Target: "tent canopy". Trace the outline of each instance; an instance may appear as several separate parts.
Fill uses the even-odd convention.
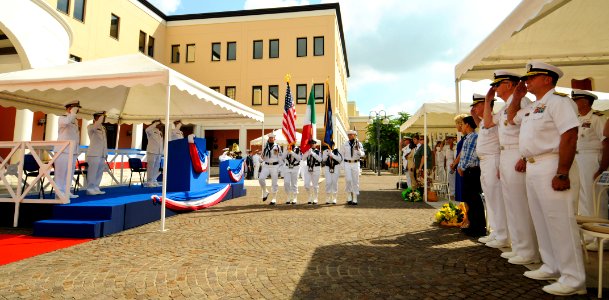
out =
[[[121,119],[121,123],[142,123],[165,118],[167,90],[168,86],[170,90],[170,116],[174,119],[182,119],[184,123],[210,124],[225,124],[234,121],[240,124],[247,123],[263,122],[264,114],[225,96],[183,75],[142,54],[133,54],[64,65],[55,67],[36,69],[0,74],[0,105],[58,114],[65,113],[64,103],[70,100],[80,100],[82,107],[81,114],[89,115],[96,111],[106,111],[109,119]]]
[[[609,11],[609,0],[529,0],[521,2],[509,16],[479,45],[454,68],[457,81],[466,80],[476,81],[491,78],[494,70],[505,69],[522,74],[527,62],[533,60],[540,60],[559,67],[566,73],[559,81],[559,86],[570,86],[570,79],[593,78],[593,90],[605,92],[609,92],[609,37],[607,30],[609,26],[607,15]]]
[[[456,115],[456,105],[453,101],[452,103],[424,103],[418,111],[414,114],[404,123],[400,127],[400,132],[423,132],[424,128],[424,115],[427,114],[427,129],[429,133],[434,133],[438,132],[442,133],[455,131],[455,125],[454,118]],[[469,112],[471,103],[460,103],[460,113]]]
[[[288,143],[286,138],[283,134],[281,129],[277,129],[272,132],[275,136],[275,143],[279,144],[280,145],[287,145]],[[262,136],[250,141],[250,145],[262,145],[263,143],[263,138]],[[302,134],[298,132],[295,132],[296,136],[296,144],[300,144]],[[267,141],[270,133],[265,135],[264,136],[264,141]]]

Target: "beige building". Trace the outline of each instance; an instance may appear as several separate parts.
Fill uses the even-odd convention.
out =
[[[313,91],[316,101],[317,137],[323,138],[326,95],[330,96],[334,112],[334,128],[335,142],[340,143],[346,140],[346,130],[350,127],[349,120],[347,82],[349,71],[339,4],[329,4],[185,15],[167,16],[145,0],[23,0],[24,7],[17,8],[30,13],[34,11],[49,15],[50,22],[62,25],[69,39],[69,56],[74,61],[82,61],[141,52],[187,76],[265,114],[264,131],[281,128],[286,90],[285,75],[291,74],[291,89],[298,116],[296,127],[301,129],[309,93]],[[30,112],[25,114],[10,108],[0,108],[0,119],[14,120],[15,126],[3,127],[0,140],[39,140],[56,138],[56,116]],[[31,68],[27,63],[29,55],[22,45],[28,37],[17,34],[25,26],[32,26],[29,21],[4,22],[0,17],[0,72]],[[249,147],[249,141],[261,135],[262,125],[227,124],[220,126],[203,128],[194,124],[185,128],[207,138],[209,150],[216,151],[237,142],[243,149]],[[145,148],[144,124],[121,126],[121,147]],[[117,129],[109,126],[109,138],[112,139]],[[86,145],[88,141],[85,133],[81,138],[81,143]],[[47,45],[40,44],[38,51],[44,52]],[[24,133],[21,127],[31,127],[31,131]],[[12,13],[24,15],[22,10]],[[84,126],[91,120],[83,120]]]

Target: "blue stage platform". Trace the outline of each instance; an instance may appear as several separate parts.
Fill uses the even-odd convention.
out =
[[[130,187],[113,187],[102,189],[107,193],[103,195],[90,196],[81,191],[78,198],[72,200],[70,204],[52,205],[52,219],[36,221],[33,227],[35,236],[93,238],[97,238],[156,221],[160,219],[161,205],[152,203],[151,195],[161,195],[161,188],[142,188],[138,186]],[[223,197],[222,201],[246,195],[243,184],[231,184],[230,192]],[[207,184],[204,189],[211,194],[227,184]],[[167,209],[166,216],[170,217],[178,213]],[[168,193],[169,198],[172,193]]]

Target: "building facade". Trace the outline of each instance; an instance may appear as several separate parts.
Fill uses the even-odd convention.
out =
[[[301,129],[307,100],[312,90],[316,103],[317,135],[320,139],[324,132],[324,118],[326,95],[331,98],[334,113],[335,141],[340,143],[346,140],[346,131],[349,127],[347,80],[349,71],[339,4],[330,4],[198,14],[167,16],[145,0],[26,0],[45,11],[65,27],[71,39],[69,54],[71,60],[77,62],[140,52],[181,73],[209,87],[265,114],[264,125],[229,124],[204,128],[195,124],[186,125],[184,130],[207,138],[209,148],[215,158],[222,148],[237,143],[243,148],[249,148],[249,141],[261,135],[263,125],[266,133],[281,127],[286,89],[285,75],[290,74],[290,86],[298,117],[296,126]],[[2,107],[0,111],[1,127],[0,140],[55,140],[57,116],[36,112],[22,113],[18,110]],[[0,72],[31,68],[26,65],[17,66],[13,61],[26,54],[17,47],[12,51],[2,51],[2,46],[18,44],[12,32],[17,32],[17,25],[4,25],[0,18]],[[147,124],[126,125],[121,125],[119,147],[145,149],[146,140],[143,130]],[[116,139],[116,126],[108,125],[109,139]],[[89,141],[84,129],[80,144],[87,145]],[[22,127],[31,128],[30,132],[16,132]],[[81,126],[87,126],[91,121],[84,119]],[[11,61],[2,58],[11,54]],[[13,62],[9,69],[7,61]],[[20,26],[28,26],[26,21]]]

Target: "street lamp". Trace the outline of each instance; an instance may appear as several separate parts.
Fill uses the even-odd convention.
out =
[[[377,143],[377,160],[376,158],[377,163],[376,168],[377,166],[377,176],[380,176],[381,171],[380,152],[380,136],[381,122],[384,124],[388,124],[389,120],[385,111],[384,110],[380,110],[378,111],[370,111],[368,124],[369,123],[370,124],[377,123],[376,127]]]

